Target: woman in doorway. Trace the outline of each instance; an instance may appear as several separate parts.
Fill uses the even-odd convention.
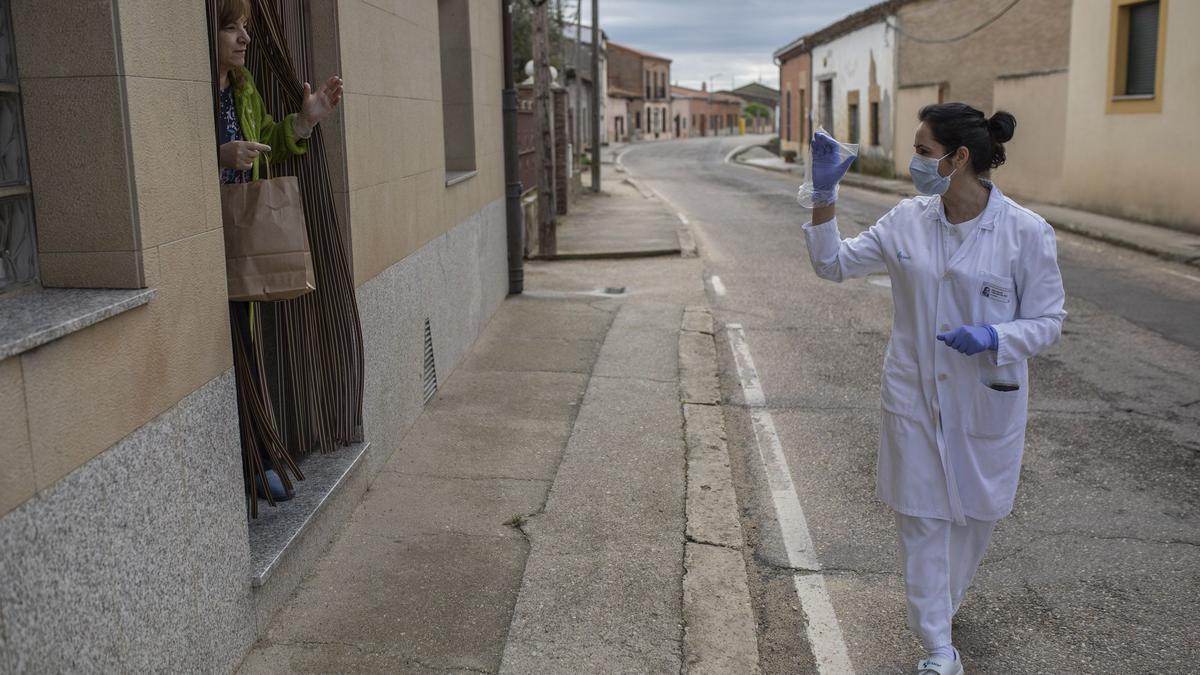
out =
[[[999,111],[991,117],[961,102],[930,105],[920,111],[910,172],[920,196],[903,201],[861,235],[842,240],[835,219],[837,187],[853,159],[839,154],[837,142],[821,131],[812,140],[813,218],[804,228],[811,262],[819,277],[835,281],[886,271],[891,277],[895,319],[883,366],[881,437],[877,470],[877,496],[894,511],[903,559],[909,626],[919,635],[929,656],[917,665],[919,675],[962,675],[963,667],[951,636],[951,622],[983,556],[996,522],[1010,513],[1017,486],[1024,443],[1028,396],[1027,360],[1057,342],[1066,313],[1053,229],[1042,218],[1003,195],[987,176],[1005,161],[1004,143],[1012,139],[1016,122],[1012,115]]]
[[[339,76],[332,76],[315,92],[308,83],[304,83],[302,109],[277,122],[267,112],[249,71],[245,66],[247,52],[251,39],[247,27],[251,14],[249,0],[219,0],[219,21],[217,29],[216,54],[218,85],[218,155],[221,184],[241,183],[259,179],[265,169],[264,162],[276,163],[304,153],[313,129],[333,111],[343,95],[343,83]],[[269,491],[274,501],[290,499],[291,495],[269,457],[260,450],[265,470],[265,483],[256,487],[261,494]],[[238,337],[247,348],[253,370],[257,369],[249,326],[251,321],[234,321]],[[246,317],[253,312],[253,303],[231,303],[234,316]]]

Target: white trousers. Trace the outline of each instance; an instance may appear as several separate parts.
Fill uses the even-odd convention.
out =
[[[989,543],[996,521],[982,521],[966,518],[966,525],[957,525],[948,520],[909,516],[895,512],[904,567],[909,627],[918,634],[927,650],[952,643],[951,622],[970,584]]]

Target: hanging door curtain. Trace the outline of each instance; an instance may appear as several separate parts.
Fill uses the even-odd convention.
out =
[[[276,302],[231,303],[234,361],[247,502],[250,518],[258,515],[257,485],[266,469],[274,467],[290,490],[293,480],[304,480],[297,459],[313,451],[327,452],[362,440],[363,355],[361,327],[349,257],[337,221],[322,134],[319,126],[310,137],[306,154],[278,164],[278,175],[295,175],[300,186],[317,289],[295,299]],[[314,81],[309,70],[308,46],[311,42],[305,3],[298,0],[252,0],[251,41],[246,63],[269,112],[276,120],[301,109],[303,81]],[[207,0],[210,54],[215,56],[219,0]],[[219,96],[215,61],[212,57],[214,120]],[[274,505],[268,490],[266,500]]]

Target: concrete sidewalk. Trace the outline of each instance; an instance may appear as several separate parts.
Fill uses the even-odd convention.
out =
[[[506,299],[471,352],[449,377],[371,485],[348,524],[277,616],[242,665],[241,672],[366,672],[409,673],[758,672],[758,652],[717,383],[716,353],[699,260],[676,257],[532,262],[526,268],[526,294]],[[644,195],[614,189],[607,214],[641,214],[617,224],[636,234],[638,222],[652,232],[657,219],[642,219]]]
[[[598,258],[618,258],[678,255],[686,248],[695,249],[686,233],[681,234],[682,223],[676,213],[661,200],[626,173],[614,171],[615,165],[604,165],[602,171],[601,192],[597,194],[585,188],[574,200],[569,215],[559,216],[557,234],[557,253],[544,259],[562,260]],[[585,186],[591,186],[590,172],[584,171],[582,180]]]
[[[1164,259],[1200,267],[1200,235],[1065,207],[1024,200],[1020,200],[1022,204],[1040,215],[1056,228],[1153,255]],[[789,164],[759,146],[744,148],[735,158],[738,163],[759,168],[793,175],[802,180],[804,171],[802,162]],[[917,194],[910,181],[890,179],[849,172],[842,181],[844,185],[907,197]]]

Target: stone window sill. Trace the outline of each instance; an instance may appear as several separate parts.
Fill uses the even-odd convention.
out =
[[[477,175],[479,171],[475,170],[469,171],[447,171],[445,183],[446,187],[449,187],[465,181]]]
[[[35,289],[8,296],[0,296],[0,360],[23,353],[149,302],[156,296],[157,290],[150,288],[138,289]]]

